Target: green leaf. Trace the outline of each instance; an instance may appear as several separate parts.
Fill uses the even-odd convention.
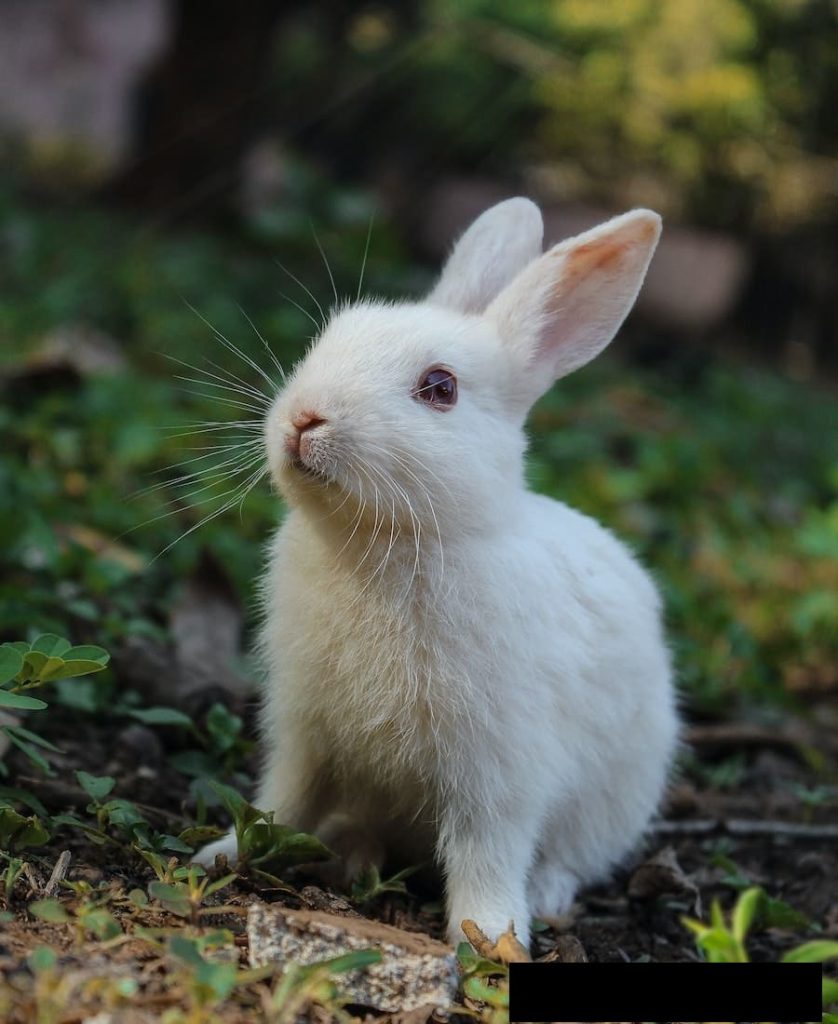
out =
[[[58,955],[55,950],[47,946],[40,946],[34,950],[27,959],[27,962],[33,971],[37,973],[51,969],[57,961]]]
[[[18,748],[22,750],[31,761],[35,764],[47,775],[53,775],[52,770],[48,762],[40,753],[37,748],[16,734],[13,728],[5,728],[4,730],[9,738]]]
[[[508,1007],[509,996],[508,989],[490,985],[477,976],[472,976],[463,983],[463,992],[471,999],[504,1009]]]
[[[162,834],[160,838],[160,848],[164,850],[180,853],[189,854],[193,853],[194,847],[188,845],[179,838],[166,834]]]
[[[744,943],[745,939],[757,913],[764,895],[763,890],[759,887],[752,887],[742,892],[738,899],[732,912],[732,929],[735,939],[740,943]]]
[[[834,1003],[838,1003],[838,980],[824,977],[822,980],[822,1005],[826,1006]],[[830,1018],[836,1024],[838,1024],[838,1015],[825,1014],[823,1020],[823,1024],[830,1024]]]
[[[58,900],[52,899],[44,899],[32,903],[28,905],[29,912],[42,920],[52,923],[64,923],[70,920],[70,916],[65,908]]]
[[[807,928],[811,922],[807,916],[794,908],[783,900],[765,896],[759,911],[759,921],[762,926],[768,928],[777,928],[796,929]]]
[[[270,863],[286,866],[328,859],[335,855],[316,836],[299,832],[288,826],[257,822],[247,827],[239,838],[239,853],[242,859],[252,865]]]
[[[16,725],[7,727],[7,731],[13,732],[20,737],[46,749],[56,753],[60,753],[59,748],[39,735],[21,726]]]
[[[130,716],[145,724],[152,725],[173,725],[192,728],[193,724],[191,717],[176,709],[167,707],[154,707],[143,709],[136,709],[129,712]]]
[[[115,785],[116,781],[113,777],[108,776],[98,777],[81,770],[75,772],[77,780],[86,793],[95,801],[100,801],[112,791]]]
[[[64,665],[63,659],[58,656],[50,656],[35,670],[35,674],[40,682],[45,682],[55,677],[55,673],[62,669]],[[34,655],[29,654],[26,659],[28,662]]]
[[[103,907],[97,907],[83,914],[83,922],[85,929],[93,933],[98,939],[105,941],[122,934],[122,929],[113,916]]]
[[[158,881],[151,881],[148,886],[148,893],[162,904],[166,910],[178,916],[187,917],[191,915],[192,907],[186,886],[181,883],[174,886]]]
[[[192,967],[201,967],[205,962],[200,952],[196,941],[179,935],[175,935],[170,938],[167,945],[169,953],[178,959]]]
[[[43,634],[36,639],[31,645],[31,651],[40,653],[50,657],[62,657],[65,652],[71,649],[70,642],[54,634]]]
[[[380,949],[369,949],[359,950],[338,956],[334,958],[311,965],[312,967],[327,968],[331,974],[338,975],[382,962],[383,955]]]
[[[206,896],[208,896],[224,888],[238,877],[236,873],[231,873],[208,884],[204,892]]]
[[[29,847],[41,846],[48,842],[50,838],[49,832],[37,816],[24,816],[20,814],[10,806],[0,806],[0,849],[7,850],[19,850]]]
[[[4,707],[21,710],[41,710],[48,706],[47,702],[27,695],[14,693],[7,690],[0,689],[0,707]]]
[[[168,759],[169,764],[182,774],[202,781],[212,779],[213,774],[218,770],[218,759],[212,757],[204,751],[194,750],[184,750],[171,755]]]
[[[214,741],[215,748],[221,753],[228,751],[235,743],[242,730],[242,719],[231,712],[222,704],[218,702],[213,704],[206,716],[206,722],[207,730]]]
[[[136,826],[147,826],[148,822],[131,801],[121,798],[116,798],[101,806],[101,810],[106,816],[110,824],[128,831],[134,830]]]
[[[253,807],[233,788],[212,779],[208,783],[210,788],[220,799],[223,805],[233,819],[238,834],[244,831],[247,826],[265,818],[264,814]]]
[[[0,803],[21,803],[28,807],[38,815],[44,817],[48,817],[48,812],[46,808],[43,804],[34,794],[27,790],[13,787],[0,786]]]
[[[802,944],[787,952],[782,958],[782,962],[790,963],[803,962],[821,962],[838,959],[838,942],[827,940],[815,940]]]
[[[22,654],[9,644],[3,644],[0,648],[0,687],[14,679],[20,673],[24,664]]]
[[[214,1002],[220,1002],[226,999],[236,984],[238,973],[236,965],[228,963],[216,963],[203,961],[201,965],[196,970],[195,975],[196,981],[210,989]]]
[[[711,929],[698,939],[697,943],[711,962],[727,962],[731,963],[742,962],[741,948],[734,938],[732,934],[725,930]]]
[[[102,846],[109,842],[108,836],[99,828],[90,825],[81,820],[77,815],[70,813],[61,813],[52,816],[50,820],[51,825],[55,827],[66,826],[81,831],[92,842],[97,845]]]
[[[43,667],[49,659],[49,656],[41,652],[29,651],[24,656],[24,663],[30,670],[30,674],[37,677]]]
[[[57,681],[62,679],[79,677],[102,671],[106,666],[98,661],[84,660],[75,660],[71,661],[51,658],[40,672],[39,677],[42,681]]]
[[[99,664],[103,667],[106,666],[110,659],[110,654],[103,648],[93,645],[80,645],[69,649],[62,656],[65,662],[82,661],[86,661]]]

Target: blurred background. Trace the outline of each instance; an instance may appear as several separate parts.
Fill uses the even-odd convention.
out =
[[[299,356],[335,297],[364,293],[414,297],[428,287],[453,238],[481,209],[512,194],[528,194],[543,206],[550,243],[637,204],[661,211],[666,229],[638,307],[605,358],[554,388],[532,415],[532,485],[601,518],[635,546],[662,581],[682,684],[695,718],[740,711],[770,719],[791,705],[822,708],[838,691],[838,288],[838,7],[834,0],[409,0],[373,3],[192,0],[4,0],[0,9],[0,381],[3,391],[0,467],[0,640],[50,631],[110,648],[120,688],[176,685],[245,691],[253,677],[246,656],[262,544],[282,510],[242,452],[277,374],[264,343],[286,365]],[[107,688],[68,689],[63,699],[94,708]]]

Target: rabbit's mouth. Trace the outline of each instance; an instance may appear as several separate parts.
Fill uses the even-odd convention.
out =
[[[304,461],[298,454],[290,459],[291,466],[301,475],[316,482],[323,483],[329,482],[329,478],[325,471]]]

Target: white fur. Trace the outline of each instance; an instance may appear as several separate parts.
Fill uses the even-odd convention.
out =
[[[414,863],[433,850],[445,873],[450,939],[459,939],[461,920],[472,917],[493,938],[512,922],[525,943],[531,916],[567,912],[579,886],[601,878],[634,847],[662,795],[677,736],[675,703],[657,589],[623,545],[592,519],[524,487],[524,420],[528,405],[557,377],[592,357],[610,341],[634,301],[658,238],[659,217],[637,210],[540,255],[540,223],[533,225],[533,205],[517,199],[483,215],[455,250],[431,302],[412,304],[363,303],[337,312],[277,398],[265,424],[269,467],[291,510],[273,541],[265,584],[262,648],[268,670],[262,721],[265,767],[256,803],[284,822],[341,840],[354,866],[387,850]],[[412,396],[428,367],[449,367],[459,381],[459,401],[448,410],[432,409]],[[290,418],[303,410],[326,420],[308,434],[305,462],[322,476],[306,476],[291,463],[283,442],[294,433]],[[235,854],[235,840],[228,836],[199,855],[208,864],[218,851]],[[495,265],[509,242],[510,261]]]

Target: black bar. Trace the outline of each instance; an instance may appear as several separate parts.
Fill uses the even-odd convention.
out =
[[[820,1021],[822,1012],[821,986],[822,970],[821,963],[756,963],[732,964],[685,963],[514,963],[510,965],[510,1022],[672,1021],[677,1020],[754,1022],[763,1021],[786,1022]]]

